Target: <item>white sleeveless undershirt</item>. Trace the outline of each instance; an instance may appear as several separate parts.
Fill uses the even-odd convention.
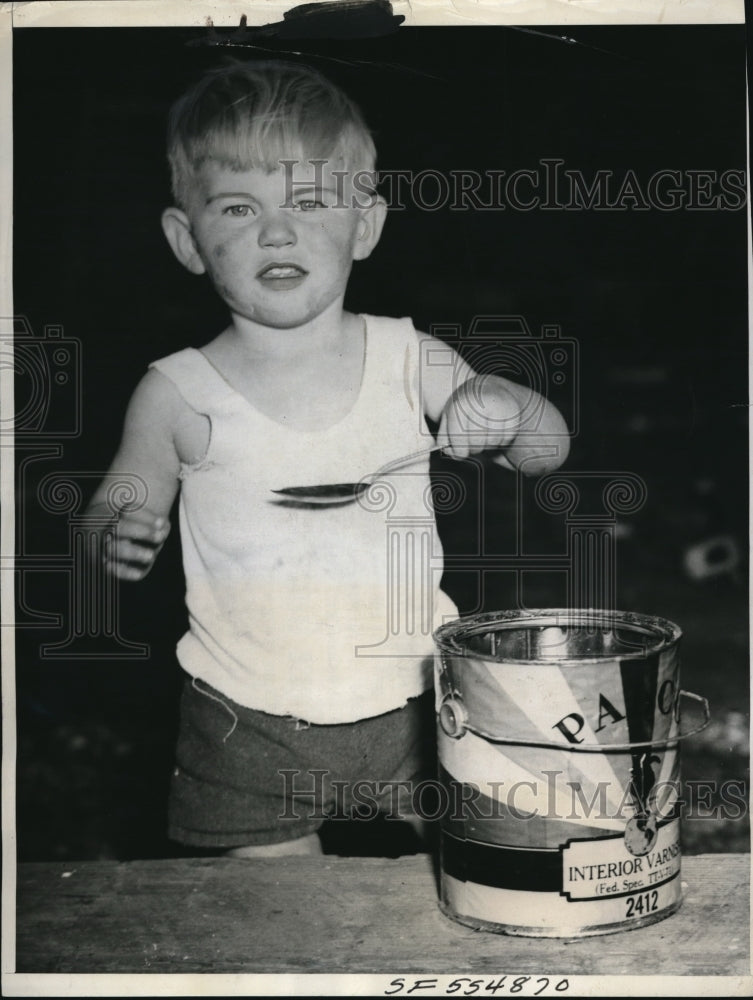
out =
[[[152,366],[173,382],[190,407],[210,420],[210,442],[204,459],[181,469],[180,525],[190,627],[177,646],[183,668],[246,707],[321,724],[350,722],[391,711],[432,686],[432,630],[458,612],[441,588],[442,550],[434,518],[427,459],[388,476],[355,504],[313,508],[280,502],[272,491],[283,486],[357,481],[391,460],[433,444],[418,399],[419,340],[410,320],[366,316],[366,350],[360,392],[349,414],[323,431],[290,430],[262,413],[231,387],[200,351],[190,348],[155,362]]]

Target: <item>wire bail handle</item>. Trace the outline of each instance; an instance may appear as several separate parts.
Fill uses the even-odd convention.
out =
[[[467,709],[458,691],[447,694],[443,699],[438,712],[439,724],[446,735],[453,739],[459,739],[469,732],[491,743],[505,745],[527,746],[573,752],[596,753],[630,752],[640,749],[657,749],[676,746],[678,742],[697,734],[705,729],[710,721],[710,711],[707,699],[697,694],[681,690],[679,696],[702,706],[703,718],[701,724],[685,732],[680,732],[666,739],[614,744],[589,744],[567,745],[552,741],[512,738],[483,731],[470,723]]]

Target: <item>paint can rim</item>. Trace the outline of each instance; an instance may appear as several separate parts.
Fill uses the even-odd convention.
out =
[[[682,636],[682,630],[677,624],[665,618],[636,612],[587,608],[544,608],[546,609],[508,610],[480,613],[455,619],[440,626],[433,634],[434,642],[439,652],[446,655],[476,659],[496,663],[513,663],[534,665],[573,664],[641,660],[677,644]],[[485,632],[509,630],[520,627],[541,628],[565,626],[631,629],[653,639],[635,651],[613,651],[590,655],[500,656],[470,648],[465,644],[471,638]]]

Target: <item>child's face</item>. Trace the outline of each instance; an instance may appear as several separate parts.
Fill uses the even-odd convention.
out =
[[[257,168],[236,172],[213,162],[203,166],[191,205],[186,213],[170,208],[163,217],[164,230],[177,256],[194,273],[207,272],[217,290],[234,315],[272,328],[292,328],[307,324],[337,302],[341,306],[353,260],[368,256],[378,240],[384,216],[384,204],[366,207],[363,193],[356,202],[349,178],[333,173],[342,163],[315,165],[305,161],[270,172]]]

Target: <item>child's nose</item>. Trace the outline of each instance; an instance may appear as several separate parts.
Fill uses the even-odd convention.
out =
[[[259,244],[263,247],[279,247],[295,244],[296,240],[295,232],[287,213],[278,212],[265,218],[259,232]]]

